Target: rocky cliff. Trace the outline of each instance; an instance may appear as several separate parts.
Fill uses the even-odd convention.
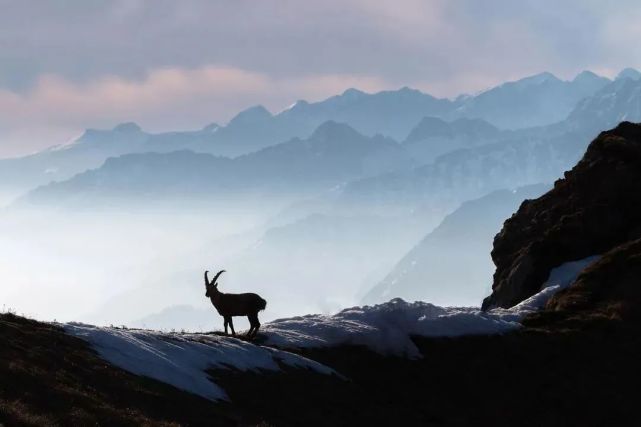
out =
[[[641,275],[641,239],[637,239],[614,248],[601,257],[601,259],[590,266],[581,274],[570,288],[558,293],[547,303],[545,312],[559,312],[563,314],[570,314],[574,320],[580,317],[592,320],[618,320],[639,322],[641,312],[638,308],[641,301],[641,287],[638,282]]]
[[[525,201],[511,218],[507,220],[499,234],[495,237],[492,258],[496,266],[491,294],[483,302],[483,309],[495,307],[510,307],[536,293],[547,277],[551,269],[567,262],[599,254],[605,254],[619,246],[641,237],[641,125],[623,122],[614,129],[601,133],[589,146],[582,160],[561,179],[556,182],[553,189],[538,199]],[[558,297],[556,305],[563,305],[565,300]]]

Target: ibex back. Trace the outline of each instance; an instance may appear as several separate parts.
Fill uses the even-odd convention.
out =
[[[232,317],[237,316],[247,316],[251,327],[246,335],[251,338],[257,334],[260,324],[258,317],[258,312],[266,309],[266,301],[258,295],[254,293],[233,294],[223,293],[219,291],[217,281],[219,277],[226,270],[220,270],[210,282],[208,279],[208,271],[205,271],[204,277],[206,288],[206,297],[210,298],[212,303],[218,312],[224,319],[224,324],[225,334],[228,334],[228,324],[231,328],[231,332],[235,337],[235,332],[233,324]]]

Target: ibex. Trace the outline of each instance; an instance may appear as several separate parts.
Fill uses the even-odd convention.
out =
[[[254,293],[230,294],[220,292],[217,287],[217,281],[219,277],[226,270],[220,270],[210,282],[208,279],[208,271],[205,271],[204,276],[206,288],[206,297],[210,298],[212,303],[218,312],[224,319],[224,324],[225,334],[228,334],[228,325],[231,327],[232,335],[235,336],[235,332],[232,319],[233,316],[247,316],[250,323],[250,328],[246,336],[252,338],[257,334],[260,324],[258,317],[258,312],[266,309],[266,301],[258,295]]]

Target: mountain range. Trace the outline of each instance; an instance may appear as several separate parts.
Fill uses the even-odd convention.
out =
[[[232,196],[243,195],[308,194],[323,190],[353,179],[377,175],[399,169],[411,168],[414,162],[398,143],[384,136],[365,137],[346,125],[330,121],[319,126],[309,138],[301,139],[297,138],[233,159],[185,150],[167,153],[139,153],[110,158],[99,168],[83,172],[66,181],[50,183],[31,192],[20,201],[26,203],[59,205],[72,204],[95,204],[102,200],[143,200],[167,197],[196,198],[204,196],[214,197],[226,194]]]
[[[548,72],[503,84],[474,96],[459,96],[453,100],[436,98],[414,89],[407,88],[370,94],[353,89],[319,102],[298,101],[289,108],[275,115],[261,106],[252,107],[239,113],[224,126],[213,123],[199,130],[154,134],[146,132],[134,123],[123,123],[110,130],[89,129],[73,143],[20,158],[0,159],[0,176],[3,190],[14,190],[18,193],[49,182],[65,180],[78,173],[101,166],[106,159],[126,154],[151,152],[162,153],[185,150],[228,157],[234,157],[256,151],[297,137],[304,139],[311,135],[317,127],[328,121],[346,123],[365,136],[384,135],[399,141],[407,141],[410,151],[415,153],[419,161],[430,161],[445,151],[433,140],[434,152],[416,147],[416,143],[426,131],[424,122],[421,129],[415,129],[425,117],[439,118],[448,122],[455,122],[459,119],[480,119],[499,129],[520,129],[551,124],[565,119],[579,102],[611,84],[609,80],[589,72],[583,72],[570,81],[562,81]],[[493,138],[485,122],[474,121],[463,125],[469,130],[449,136],[455,140],[453,146],[462,147],[483,142],[474,142],[469,138],[462,139],[476,124],[487,129],[475,129],[482,138]],[[629,69],[623,71],[615,81],[634,80],[639,72]]]
[[[350,182],[343,188],[341,204],[350,205],[358,204],[371,211],[386,205],[404,206],[409,210],[422,206],[438,204],[455,207],[464,201],[480,197],[493,191],[505,188],[511,188],[544,182],[552,182],[579,160],[585,151],[588,141],[595,137],[600,129],[613,126],[623,120],[641,121],[641,79],[622,77],[602,88],[592,96],[581,101],[565,120],[549,125],[504,133],[496,142],[459,149],[437,157],[433,162],[411,169]]]

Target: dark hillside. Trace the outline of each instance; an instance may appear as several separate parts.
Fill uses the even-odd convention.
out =
[[[218,407],[201,398],[185,393],[165,384],[133,375],[108,364],[98,357],[83,341],[67,335],[57,327],[9,314],[0,314],[0,422],[10,426],[123,425],[237,425],[239,418],[228,408]]]

